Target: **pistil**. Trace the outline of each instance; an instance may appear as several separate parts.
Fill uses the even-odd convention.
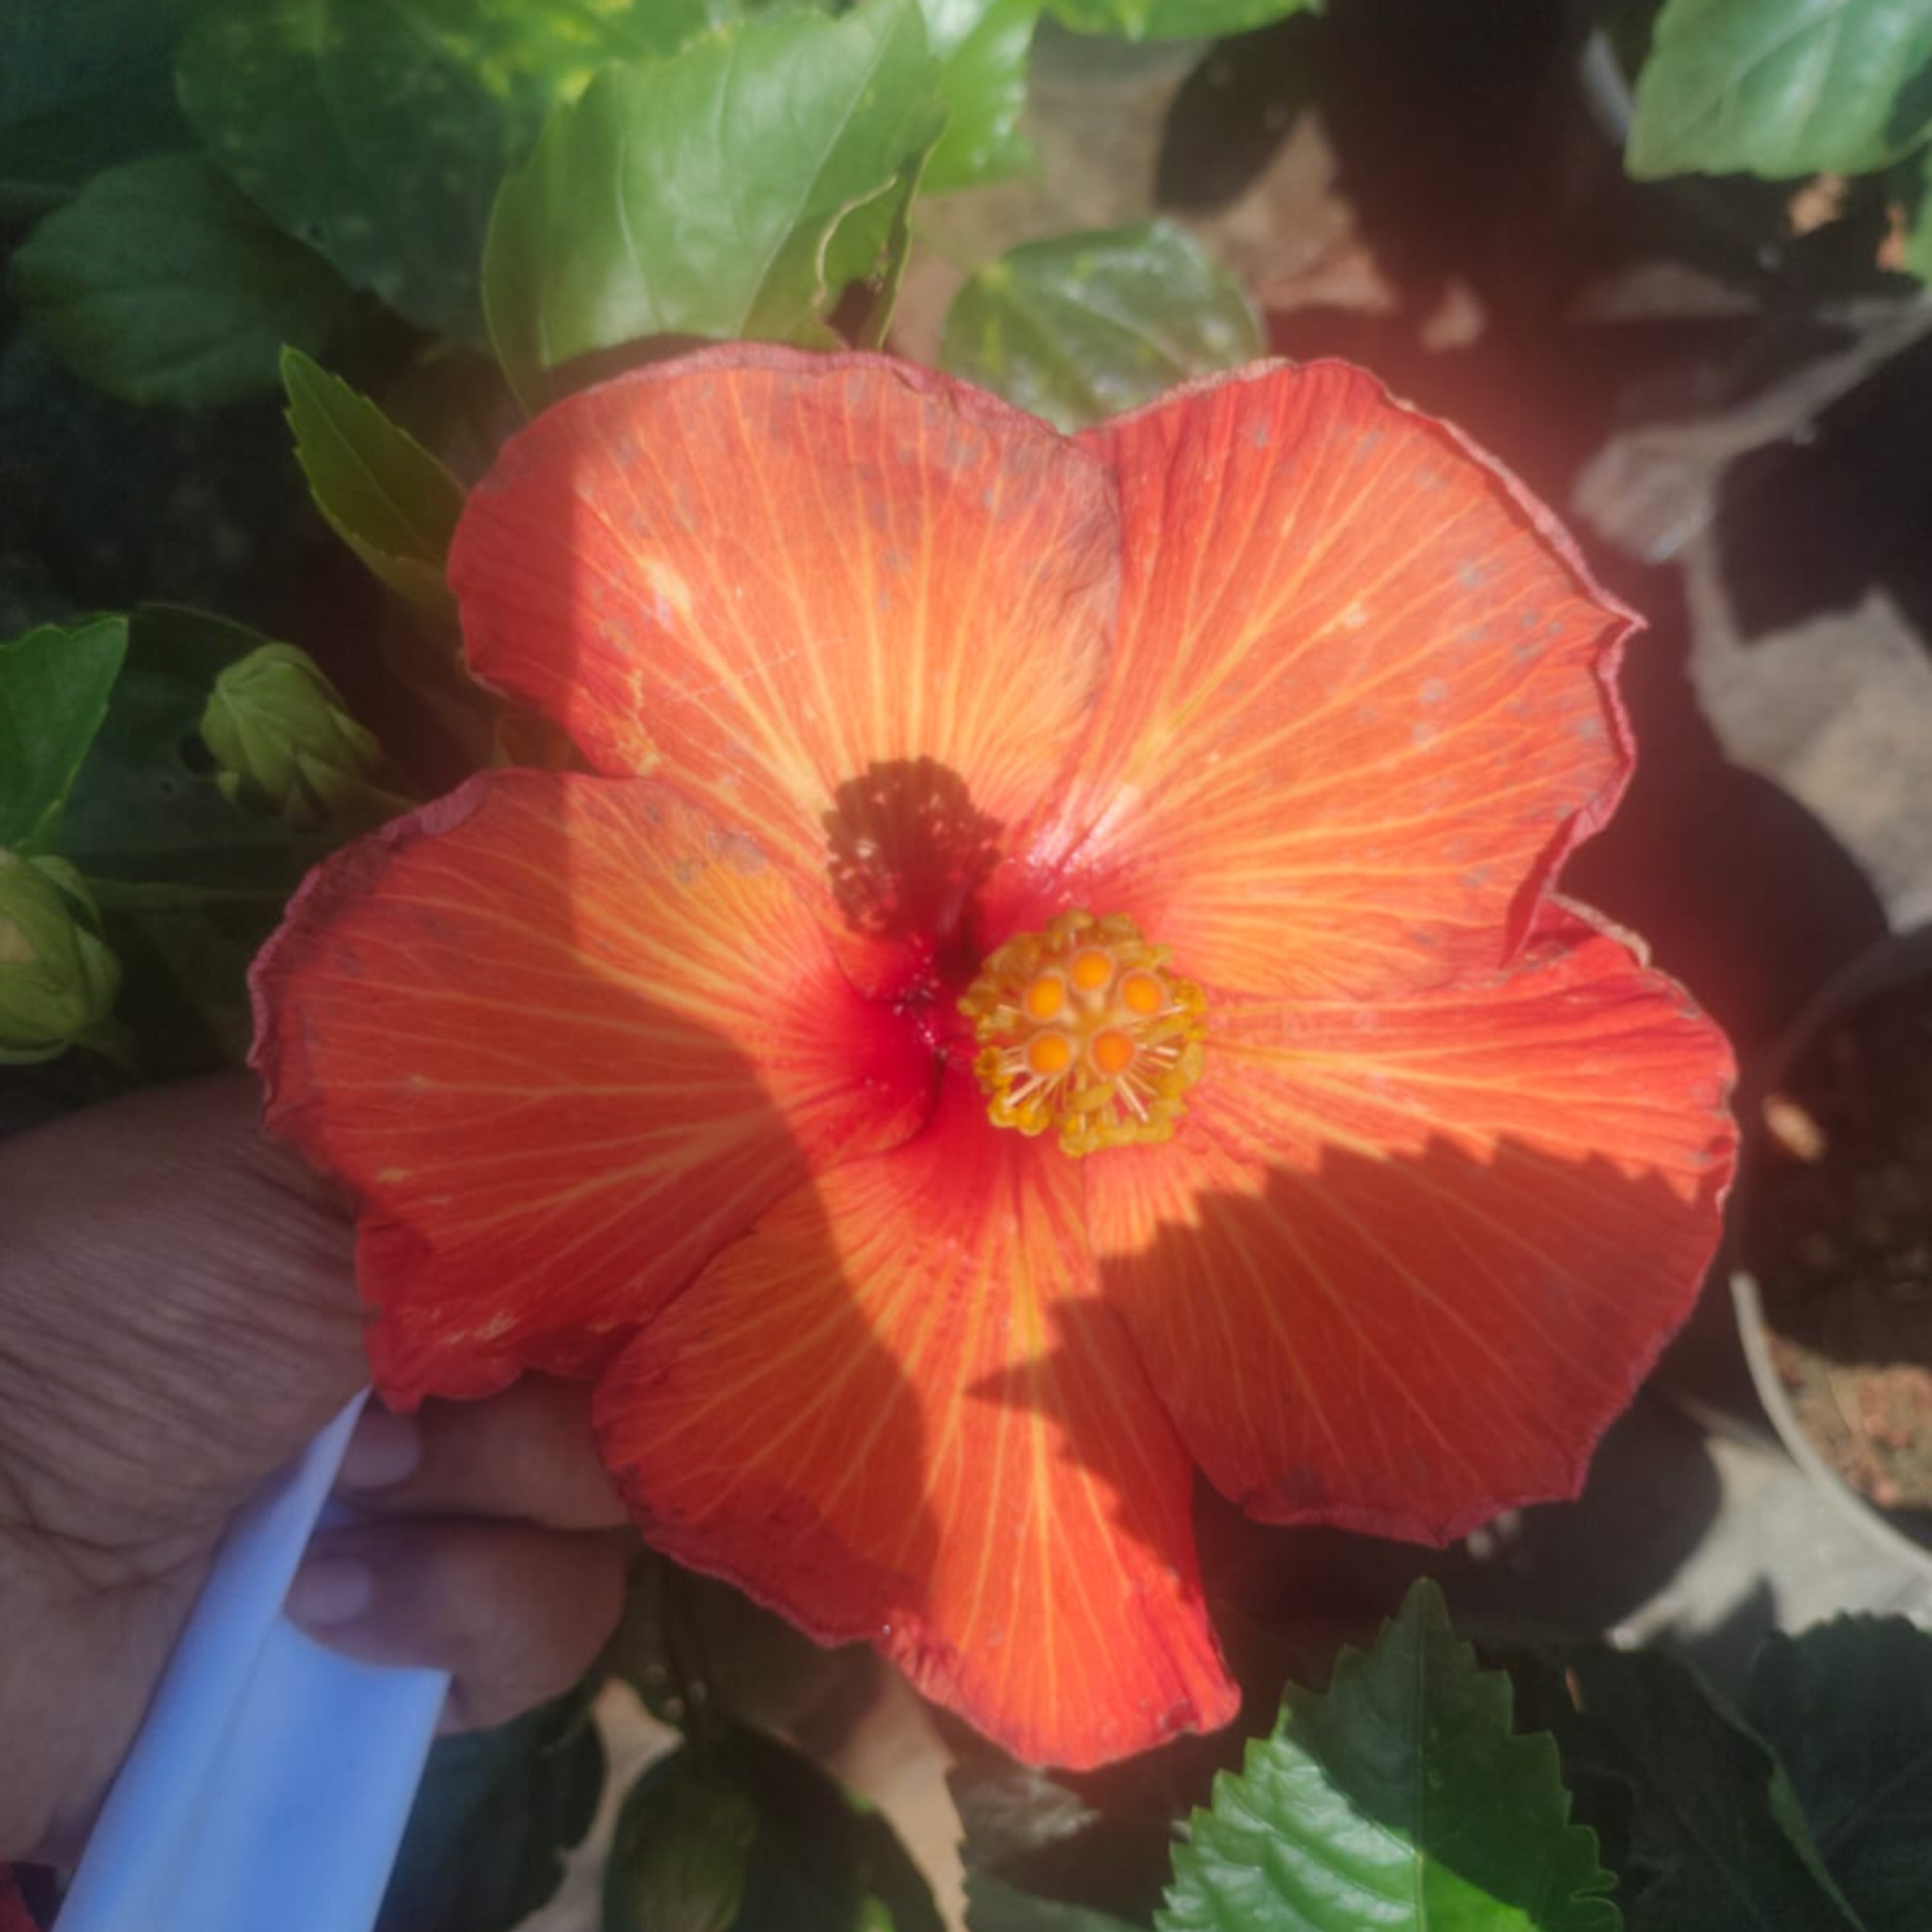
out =
[[[1168,970],[1166,948],[1150,944],[1130,918],[1072,910],[1057,916],[1042,932],[1016,935],[988,957],[959,1006],[972,1022],[979,1050],[974,1063],[993,1122],[1030,1136],[1055,1130],[1063,1150],[1080,1156],[1114,1146],[1167,1140],[1184,1111],[1183,1097],[1201,1072],[1206,1001],[1200,987]]]

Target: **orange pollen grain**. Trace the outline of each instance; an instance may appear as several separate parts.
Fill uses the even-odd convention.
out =
[[[1167,970],[1166,949],[1149,943],[1128,917],[1070,910],[1055,916],[1042,932],[1016,935],[991,955],[959,1004],[972,1022],[978,1050],[973,1064],[994,1122],[1033,1136],[1053,1130],[1063,1150],[1074,1154],[1169,1138],[1185,1111],[1184,1097],[1200,1076],[1207,1006],[1202,988]]]

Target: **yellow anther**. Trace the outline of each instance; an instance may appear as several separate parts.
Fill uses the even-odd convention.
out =
[[[1200,1076],[1206,1000],[1199,987],[1167,971],[1166,949],[1148,944],[1130,919],[1072,911],[1058,915],[1042,932],[1018,935],[997,949],[960,1004],[973,1022],[979,1050],[974,1064],[994,1122],[1034,1136],[1054,1129],[1063,1149],[1073,1154],[1169,1138],[1184,1111],[1183,1096]]]

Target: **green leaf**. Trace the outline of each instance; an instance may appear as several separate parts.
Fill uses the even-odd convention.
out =
[[[440,611],[452,603],[444,576],[447,549],[464,500],[462,488],[440,462],[372,403],[296,350],[289,350],[280,362],[298,459],[321,514],[372,572],[412,602]]]
[[[112,616],[70,626],[46,626],[0,646],[0,848],[27,856],[56,849],[62,809],[87,752],[106,715],[110,696],[126,652],[126,620]]]
[[[967,1932],[1136,1932],[1128,1922],[1090,1907],[1032,1896],[982,1870],[968,1868],[965,1881]]]
[[[742,1904],[759,1820],[752,1798],[740,1780],[711,1755],[682,1745],[646,1767],[627,1795],[619,1816],[604,1870],[603,1932],[730,1932]]]
[[[204,898],[249,902],[274,912],[311,862],[338,840],[303,835],[277,817],[230,800],[200,742],[200,722],[220,672],[266,641],[251,629],[204,614],[149,607],[136,612],[129,621],[126,658],[102,722],[70,792],[61,848],[88,877],[104,908],[138,905],[149,888],[170,887],[177,907]]]
[[[864,351],[881,352],[886,346],[910,256],[913,240],[912,211],[921,190],[926,156],[920,154],[908,163],[892,194],[893,218],[886,231],[879,270],[869,284],[870,304],[862,324],[852,333],[853,346]]]
[[[577,102],[554,115],[530,164],[505,184],[491,225],[484,269],[484,298],[493,342],[515,389],[529,402],[548,394],[550,374],[572,360],[656,336],[828,342],[824,313],[843,283],[867,272],[891,223],[889,192],[940,129],[940,70],[928,53],[916,0],[870,0],[843,19],[788,13],[749,20],[663,62],[603,72]],[[879,202],[874,224],[850,224],[848,217]]]
[[[478,274],[491,202],[505,172],[523,157],[552,105],[575,94],[604,63],[661,54],[711,24],[715,8],[698,0],[208,0],[181,48],[177,76],[182,106],[215,158],[255,202],[362,287],[426,329],[479,338]]]
[[[43,0],[43,4],[0,8],[0,220],[35,215],[68,198],[94,172],[150,153],[184,148],[191,140],[173,100],[171,51],[193,0]]]
[[[1723,1714],[1688,1668],[1661,1654],[1587,1651],[1571,1658],[1568,1669],[1577,1708],[1551,1709],[1568,1778],[1619,1786],[1628,1796],[1628,1844],[1618,1869],[1631,1932],[1846,1932],[1859,1924],[1834,1892],[1778,1762],[1762,1744]]]
[[[562,1852],[580,1841],[592,1820],[605,1779],[605,1754],[588,1708],[588,1687],[582,1687],[496,1730],[442,1738],[434,1745],[377,1923],[377,1932],[506,1932],[546,1902],[563,1876]]]
[[[1831,1876],[1868,1932],[1922,1932],[1932,1892],[1932,1636],[1900,1618],[1844,1617],[1792,1637],[1776,1633],[1767,1639],[1752,1668],[1746,1715],[1784,1765],[1811,1837]]]
[[[1932,133],[1932,10],[1921,0],[1667,0],[1655,24],[1650,55],[1638,76],[1626,164],[1632,176],[1646,179],[1684,172],[1747,172],[1775,179],[1823,171],[1859,172],[1885,165]]]
[[[158,895],[154,903],[128,904],[123,888],[116,903],[103,907],[103,928],[123,964],[122,985],[116,1010],[141,1076],[154,1081],[185,1078],[245,1066],[254,1030],[246,976],[254,957],[279,920],[279,907],[248,901],[226,902],[197,893],[190,901],[168,902]]]
[[[1244,32],[1298,13],[1320,10],[1322,0],[1048,0],[1052,12],[1065,25],[1078,32],[1117,35],[1135,40],[1218,38]]]
[[[1548,1736],[1514,1736],[1508,1678],[1477,1668],[1471,1648],[1454,1640],[1439,1591],[1426,1580],[1417,1583],[1370,1653],[1343,1651],[1325,1694],[1290,1686],[1274,1736],[1250,1743],[1242,1773],[1218,1778],[1211,1811],[1196,1813],[1189,1843],[1175,1851],[1175,1882],[1157,1924],[1166,1932],[1354,1932],[1368,1924],[1390,1932],[1612,1932],[1621,1924],[1591,1832],[1572,1824],[1554,1742]]]
[[[110,393],[134,403],[199,405],[230,401],[272,386],[285,341],[318,349],[344,313],[347,293],[324,262],[273,229],[204,159],[175,154],[142,160],[100,174],[77,198],[44,219],[14,259],[10,286],[31,322],[78,374]]]
[[[940,88],[950,118],[926,168],[922,186],[928,193],[944,193],[1004,178],[1027,166],[1032,151],[1018,128],[1026,97],[1030,51],[1042,0],[922,0],[930,51],[944,64]]]
[[[1142,404],[1184,380],[1238,366],[1262,352],[1260,324],[1240,286],[1183,230],[1162,220],[1114,230],[1081,232],[1022,245],[979,271],[963,287],[946,317],[940,357],[941,366],[1070,430]]]
[[[176,36],[190,13],[196,0],[59,0],[59,4],[26,4],[0,9],[0,125],[8,125],[74,106],[164,70]]]
[[[164,91],[132,87],[125,92],[104,95],[73,108],[54,110],[44,117],[0,127],[0,221],[26,221],[49,212],[74,198],[96,175],[143,158],[184,151],[193,146],[194,135],[179,114],[170,84]]]
[[[732,1932],[940,1932],[929,1888],[886,1821],[795,1751],[754,1732],[734,1726],[650,1768],[625,1799],[607,1869],[603,1932],[722,1932],[701,1908],[728,1884],[737,1891]],[[703,1804],[716,1820],[709,1843],[692,1845],[692,1815]],[[687,1918],[670,1916],[674,1902],[688,1910]]]
[[[316,835],[228,796],[198,734],[201,716],[220,672],[263,644],[256,632],[201,613],[148,607],[130,617],[126,658],[101,725],[69,795],[62,848],[86,874],[102,911],[104,933],[124,967],[118,1014],[132,1031],[140,1066],[149,1077],[177,1077],[242,1064],[250,1034],[246,971],[304,872],[358,824],[352,820]]]

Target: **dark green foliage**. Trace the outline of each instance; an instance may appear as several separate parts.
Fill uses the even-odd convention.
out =
[[[319,350],[348,312],[348,292],[325,261],[278,231],[202,158],[178,154],[142,159],[98,175],[75,199],[44,219],[14,258],[10,284],[32,323],[76,372],[110,394],[135,403],[187,405],[226,403],[272,386],[284,343]]]
[[[883,1816],[852,1796],[796,1752],[752,1730],[726,1725],[652,1766],[626,1797],[606,1875],[604,1932],[940,1932],[928,1888]]]
[[[1745,1711],[1751,1725],[1778,1756],[1822,1864],[1866,1932],[1922,1932],[1932,1912],[1932,1636],[1901,1618],[1843,1617],[1793,1637],[1774,1634],[1753,1666]]]
[[[549,1899],[562,1880],[563,1853],[583,1838],[595,1814],[605,1776],[605,1755],[590,1714],[588,1686],[580,1688],[498,1729],[439,1739],[410,1817],[400,1857],[379,1916],[377,1932],[506,1932]]]

